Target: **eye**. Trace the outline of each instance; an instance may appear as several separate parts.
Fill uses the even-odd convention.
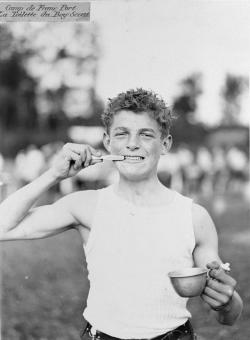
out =
[[[142,135],[140,136],[143,136],[149,138],[153,138],[154,136],[153,135],[149,133],[144,132],[140,134]]]
[[[117,134],[116,132],[114,136],[119,136],[117,137],[121,136],[125,136],[126,134],[126,132],[117,132]]]

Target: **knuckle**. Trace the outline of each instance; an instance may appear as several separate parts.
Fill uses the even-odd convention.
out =
[[[82,155],[86,154],[87,148],[87,146],[83,144],[84,145],[81,145],[80,151],[81,149],[81,154],[84,154]]]
[[[210,288],[206,286],[204,290],[203,289],[203,293],[206,293],[204,294],[208,295],[210,291]]]
[[[70,154],[69,150],[65,149],[64,151],[63,149],[62,155],[64,159],[68,159],[69,156],[70,158]]]
[[[90,147],[87,145],[85,145],[85,150],[88,154],[88,151],[90,154],[91,150]]]
[[[234,290],[236,288],[237,282],[236,280],[232,278],[232,284],[231,284]]]
[[[203,294],[207,294],[208,288],[207,286],[206,286],[203,291]]]
[[[68,143],[64,145],[62,149],[63,154],[68,154],[70,150],[69,145],[68,144],[70,143]]]
[[[210,280],[211,279],[207,280],[205,288],[210,287],[211,287],[211,283]]]
[[[214,280],[210,279],[208,282],[208,286],[212,288],[214,288],[214,284],[215,284]]]
[[[228,297],[230,297],[231,298],[233,294],[233,290],[230,286],[230,289],[229,287],[227,293]]]
[[[212,269],[210,272],[210,275],[214,278],[216,278],[218,275],[218,271],[216,269]]]
[[[213,305],[214,308],[219,308],[221,305],[221,303],[219,302],[214,302]]]
[[[222,304],[226,304],[229,300],[228,296],[224,296],[221,298]]]

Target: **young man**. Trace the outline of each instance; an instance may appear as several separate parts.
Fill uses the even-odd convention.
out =
[[[207,267],[210,271],[210,277],[201,297],[215,312],[216,317],[220,323],[232,325],[241,314],[242,302],[235,289],[236,281],[221,268],[221,260],[218,254],[217,235],[215,227],[206,210],[180,194],[167,188],[160,183],[157,176],[157,167],[160,157],[170,150],[172,139],[169,132],[172,117],[170,111],[162,99],[150,91],[139,89],[122,93],[109,101],[109,105],[102,118],[106,129],[104,136],[104,146],[111,154],[122,156],[123,160],[114,162],[120,175],[118,183],[103,189],[75,192],[60,199],[53,204],[31,209],[41,194],[53,185],[66,178],[73,176],[82,169],[99,161],[96,157],[101,156],[100,152],[87,145],[69,143],[65,145],[51,168],[38,178],[8,197],[0,206],[1,240],[34,239],[47,237],[74,228],[78,230],[83,240],[89,272],[90,288],[84,316],[88,322],[83,337],[93,336],[105,340],[114,338],[125,339],[195,339],[189,319],[190,314],[186,307],[187,299],[179,296],[174,290],[168,277],[168,272],[191,266]]]

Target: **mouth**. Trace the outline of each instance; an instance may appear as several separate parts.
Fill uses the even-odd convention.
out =
[[[124,156],[124,160],[140,161],[144,160],[145,158],[145,157],[137,155],[122,155]]]

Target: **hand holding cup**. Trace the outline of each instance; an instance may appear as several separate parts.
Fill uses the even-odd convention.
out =
[[[218,277],[218,273],[215,273],[211,270],[219,270],[229,277],[226,273],[230,271],[230,267],[229,263],[221,264],[213,262],[209,264],[208,263],[207,268],[201,268],[197,267],[191,268],[185,268],[181,270],[170,272],[168,275],[176,292],[183,297],[193,297],[197,296],[202,295],[205,290],[207,291],[206,287],[210,284],[211,286],[210,280],[214,280]],[[220,277],[223,274],[219,274]]]

